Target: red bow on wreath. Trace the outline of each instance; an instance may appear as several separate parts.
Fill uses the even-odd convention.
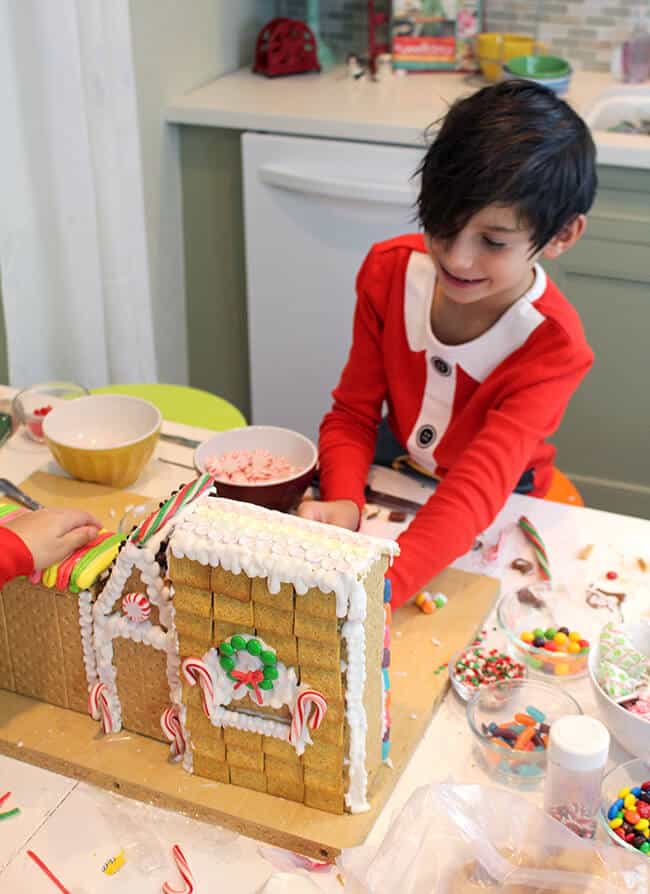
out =
[[[231,676],[238,681],[233,688],[237,689],[243,685],[251,685],[255,694],[258,704],[262,705],[263,701],[263,697],[258,685],[264,678],[263,670],[251,670],[246,672],[237,670],[232,670]]]

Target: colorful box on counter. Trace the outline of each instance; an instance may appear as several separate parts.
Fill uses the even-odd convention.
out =
[[[482,29],[482,0],[394,0],[392,19],[392,51],[394,68],[418,72],[431,71],[473,72],[479,70],[475,49],[475,37]]]

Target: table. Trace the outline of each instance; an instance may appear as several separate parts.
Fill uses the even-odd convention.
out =
[[[236,834],[152,807],[127,800],[65,777],[0,756],[0,795],[11,788],[13,798],[6,806],[20,806],[22,815],[0,826],[0,889],[7,894],[49,894],[56,889],[25,856],[26,849],[33,849],[75,894],[109,891],[124,894],[159,892],[164,879],[177,885],[179,880],[171,858],[171,844],[180,843],[189,860],[201,894],[227,886],[241,894],[260,891],[271,878],[283,892],[310,890],[341,891],[336,868],[308,875],[291,864],[291,857]],[[557,575],[569,571],[580,549],[591,542],[622,549],[650,549],[650,521],[579,508],[513,495],[482,540],[493,544],[504,527],[515,523],[520,514],[528,514],[542,531]],[[450,692],[444,701],[369,837],[368,845],[379,845],[393,816],[418,786],[437,781],[450,781],[498,784],[487,776],[473,750],[462,703]],[[160,496],[192,477],[192,450],[161,441],[150,464],[131,490],[149,496]],[[19,431],[0,451],[0,474],[18,483],[38,468],[58,472],[45,447],[34,444]],[[503,548],[497,561],[486,567],[479,552],[472,552],[454,563],[459,569],[501,576],[503,588],[521,584],[521,576],[508,567],[512,553]],[[399,490],[404,496],[422,500],[421,485],[387,470],[377,470],[374,486]],[[395,537],[404,525],[388,522],[385,512],[364,523],[364,532]],[[587,713],[597,713],[588,678],[567,685]],[[115,878],[101,874],[102,863],[123,848],[128,861]],[[211,432],[164,422],[163,431],[197,439],[207,437]],[[627,758],[626,753],[613,743],[610,758],[611,766]],[[541,798],[539,788],[522,793],[533,800]],[[435,645],[431,645],[431,669],[436,666]],[[490,617],[486,626],[491,634],[495,618]]]

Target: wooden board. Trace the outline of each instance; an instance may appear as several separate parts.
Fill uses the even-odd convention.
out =
[[[150,502],[152,498],[127,491],[118,491],[102,485],[84,482],[43,472],[37,471],[28,477],[20,486],[22,490],[47,508],[63,507],[68,508],[82,508],[93,514],[107,529],[115,531],[127,508],[140,504]],[[162,494],[161,499],[168,495]]]
[[[433,671],[472,639],[497,599],[499,584],[495,579],[449,569],[433,581],[429,588],[447,594],[449,605],[431,615],[423,615],[413,604],[393,613],[391,665],[392,768],[382,766],[371,794],[372,809],[364,814],[336,816],[273,796],[192,776],[168,761],[168,746],[129,731],[105,738],[98,730],[98,724],[83,715],[0,690],[0,753],[113,790],[121,794],[227,827],[245,835],[322,860],[333,860],[341,850],[364,842],[449,686],[447,674],[436,675]],[[96,514],[110,528],[128,505],[147,499],[137,495],[37,472],[21,485],[28,494],[48,506],[83,506]],[[442,645],[433,647],[434,636]]]

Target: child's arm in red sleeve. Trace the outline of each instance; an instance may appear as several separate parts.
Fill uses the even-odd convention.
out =
[[[21,575],[30,575],[34,568],[34,564],[32,554],[22,539],[7,527],[0,527],[0,588],[12,578]]]
[[[552,341],[546,355],[526,368],[526,381],[517,389],[515,382],[510,395],[496,408],[489,412],[486,423],[398,540],[401,551],[388,575],[392,579],[393,606],[398,608],[452,562],[470,549],[477,536],[490,525],[509,497],[537,445],[557,430],[569,400],[594,360],[588,346],[564,345]]]

